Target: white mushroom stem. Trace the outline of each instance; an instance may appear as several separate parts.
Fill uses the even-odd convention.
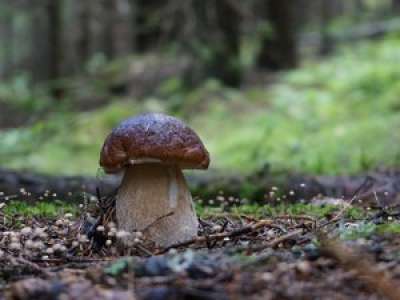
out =
[[[182,172],[178,166],[168,166],[157,163],[145,163],[127,167],[120,187],[117,195],[116,208],[116,213],[119,229],[132,233],[135,231],[141,231],[146,239],[154,241],[159,246],[166,247],[175,243],[189,240],[197,236],[198,226],[198,220],[194,208],[191,195]],[[133,241],[134,236],[124,239],[125,243],[128,244]]]

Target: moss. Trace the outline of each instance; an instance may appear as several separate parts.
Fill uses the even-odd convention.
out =
[[[272,205],[268,204],[263,205],[261,204],[245,204],[223,208],[220,206],[203,206],[196,202],[196,210],[201,217],[210,216],[217,213],[228,212],[238,215],[246,215],[258,218],[263,217],[274,217],[284,215],[304,215],[320,219],[331,216],[334,213],[338,213],[341,211],[341,207],[332,205],[317,205],[300,203]],[[355,220],[367,217],[367,212],[360,208],[348,208],[344,216],[349,220]]]
[[[56,201],[52,202],[42,202],[28,203],[23,201],[19,201],[15,200],[8,203],[3,209],[4,214],[8,218],[13,218],[17,216],[21,216],[27,218],[35,217],[52,218],[62,215],[66,213],[71,213],[74,215],[78,215],[78,208],[74,205]]]

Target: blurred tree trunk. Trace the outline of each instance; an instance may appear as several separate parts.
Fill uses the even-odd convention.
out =
[[[239,86],[241,82],[242,72],[240,62],[240,16],[235,8],[229,0],[212,0],[208,1],[198,0],[193,0],[191,10],[187,9],[183,13],[185,19],[182,25],[184,34],[184,39],[181,44],[193,55],[194,69],[189,84],[197,84],[206,77],[214,77],[229,86]],[[191,28],[191,31],[187,31],[185,26]]]
[[[237,12],[229,1],[230,0],[216,0],[215,3],[216,7],[217,27],[220,32],[220,37],[219,41],[210,47],[215,47],[213,60],[211,64],[211,74],[221,80],[224,84],[236,87],[240,85],[241,81],[240,52],[240,21]]]
[[[11,13],[5,13],[0,16],[0,35],[1,41],[5,41],[2,45],[2,49],[0,63],[0,76],[7,78],[9,76],[10,76],[13,70],[13,60],[14,62],[13,51],[14,36],[13,27],[13,18]]]
[[[265,34],[263,38],[260,52],[257,59],[258,66],[261,68],[271,70],[278,70],[297,67],[298,61],[297,36],[297,28],[296,7],[291,0],[270,0],[264,1],[263,16],[269,21],[272,31]]]
[[[63,87],[61,87],[59,82],[55,82],[62,76],[63,56],[63,37],[62,14],[62,0],[48,0],[47,5],[48,28],[49,56],[49,78],[47,79],[54,81],[51,86],[51,93],[55,99],[60,99],[63,97],[64,91]]]
[[[62,0],[48,0],[47,4],[48,24],[49,53],[49,79],[57,79],[61,76],[62,68],[62,61],[63,57],[62,46],[62,13],[61,8]]]
[[[400,13],[400,0],[392,0],[392,11],[397,14]]]
[[[144,52],[148,50],[157,46],[162,34],[161,21],[161,9],[166,1],[160,0],[135,0],[135,41],[136,51],[140,52]]]
[[[103,0],[103,17],[104,21],[103,26],[103,46],[104,52],[107,58],[110,59],[128,54],[132,49],[132,28],[131,24],[132,14],[131,4],[129,0]]]
[[[108,59],[112,59],[115,55],[114,38],[114,33],[115,17],[117,12],[116,0],[103,0],[103,50],[105,55]]]
[[[32,74],[32,78],[35,83],[40,81],[47,80],[50,78],[50,69],[49,58],[51,45],[49,40],[42,37],[48,35],[49,35],[49,21],[42,16],[46,16],[47,10],[46,12],[47,7],[38,6],[30,8],[32,15],[30,20],[31,28],[31,35],[30,46],[31,52],[34,48],[34,55],[31,55],[31,63],[30,70]]]
[[[334,47],[334,40],[330,33],[329,26],[333,18],[335,13],[335,9],[337,5],[334,0],[321,0],[320,3],[321,8],[320,15],[320,41],[319,54],[324,56],[329,54],[333,51]]]
[[[116,0],[116,8],[114,20],[114,45],[115,49],[114,50],[115,54],[119,56],[123,56],[129,54],[132,50],[132,32],[133,30],[131,24],[133,18],[131,4],[129,0]]]
[[[78,40],[78,46],[77,44],[79,61],[82,67],[87,63],[90,57],[91,51],[90,53],[91,39],[91,2],[89,1],[81,0],[75,4],[79,6],[78,11],[78,21],[79,25]]]

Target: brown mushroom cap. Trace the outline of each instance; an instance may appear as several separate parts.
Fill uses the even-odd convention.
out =
[[[122,122],[109,134],[105,141],[100,154],[100,164],[107,173],[117,172],[129,164],[148,162],[155,161],[167,164],[178,164],[181,168],[192,169],[207,169],[209,164],[209,155],[198,135],[181,121],[173,117],[157,113],[149,113],[133,117]]]

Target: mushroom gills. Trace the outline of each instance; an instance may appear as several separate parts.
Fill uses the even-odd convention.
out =
[[[135,231],[141,231],[146,239],[153,241],[159,246],[166,247],[176,243],[189,240],[197,236],[198,226],[198,220],[194,209],[191,195],[182,172],[178,166],[155,163],[145,163],[127,167],[118,192],[116,204],[116,215],[119,229],[131,233]],[[131,236],[123,240],[128,245],[133,241],[134,237]]]

